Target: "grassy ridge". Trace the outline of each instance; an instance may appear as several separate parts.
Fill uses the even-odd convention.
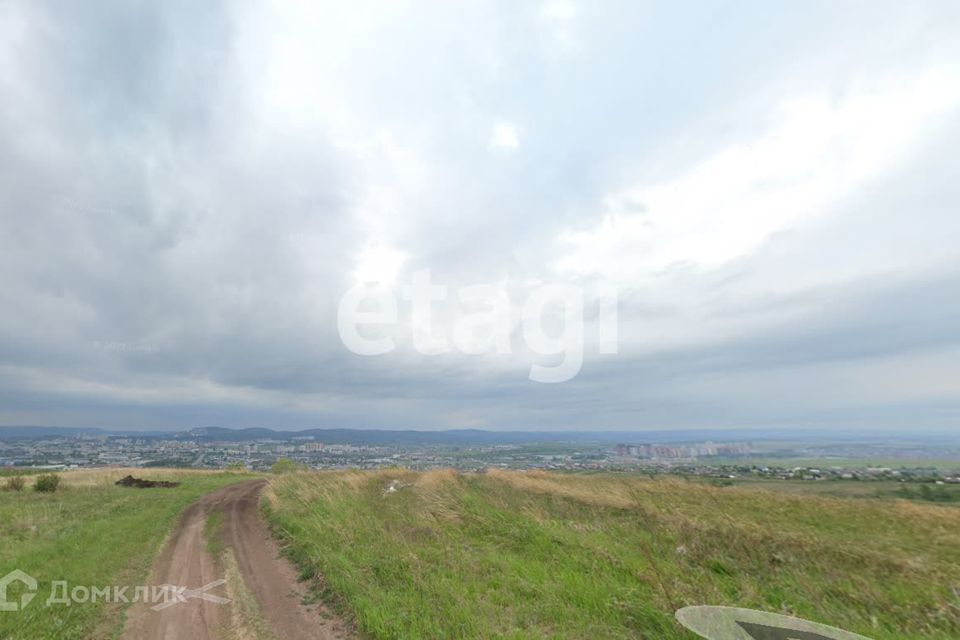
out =
[[[689,480],[717,486],[729,486],[763,488],[781,493],[790,493],[800,495],[818,495],[826,497],[849,498],[876,498],[880,499],[903,498],[928,502],[949,502],[960,503],[960,484],[936,485],[931,483],[901,482],[890,480],[857,481],[853,480],[824,480],[814,481],[767,479],[747,477],[741,477],[734,479],[718,479],[700,478],[693,476]]]
[[[16,567],[38,579],[39,587],[36,597],[22,612],[0,612],[0,638],[6,640],[47,638],[60,640],[112,637],[120,628],[122,607],[100,603],[44,606],[54,580],[66,580],[72,585],[92,586],[129,585],[128,598],[133,596],[133,586],[142,585],[156,553],[181,510],[204,494],[245,477],[237,474],[160,470],[133,472],[144,477],[181,481],[181,486],[170,489],[133,489],[114,486],[112,482],[127,474],[126,470],[80,471],[63,473],[60,491],[53,494],[35,493],[30,486],[22,493],[0,491],[0,577]]]
[[[690,604],[724,604],[790,613],[865,634],[878,640],[960,638],[960,603],[951,589],[960,583],[960,515],[959,509],[900,502],[783,495],[759,489],[717,488],[692,483],[621,476],[552,475],[544,473],[492,472],[482,475],[391,470],[374,472],[297,473],[275,480],[267,492],[267,513],[305,573],[322,575],[327,598],[355,617],[359,628],[376,638],[608,638],[693,639],[673,621],[673,610]]]

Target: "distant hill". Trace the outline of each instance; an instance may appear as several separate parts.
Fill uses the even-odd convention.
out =
[[[543,442],[611,443],[627,441],[675,441],[713,439],[721,437],[717,432],[700,430],[696,431],[621,432],[617,431],[492,431],[474,429],[433,431],[429,430],[349,429],[312,429],[292,431],[257,428],[234,429],[214,426],[197,428],[176,432],[123,430],[38,426],[0,426],[0,440],[5,440],[89,436],[124,436],[219,442],[235,442],[257,440],[287,441],[309,438],[329,444],[382,445],[401,445],[444,444],[454,446],[538,443]],[[731,433],[725,432],[722,437],[731,437]]]
[[[903,442],[949,444],[960,443],[960,435],[953,433],[916,430],[906,433],[873,432],[793,428],[749,429],[745,428],[723,429],[688,429],[633,431],[531,431],[527,430],[501,431],[472,429],[454,430],[408,430],[325,428],[298,430],[276,430],[268,428],[248,428],[236,429],[214,426],[200,427],[182,431],[149,431],[130,429],[82,428],[49,426],[0,426],[0,441],[11,441],[28,439],[88,436],[123,436],[143,438],[159,438],[213,442],[235,442],[257,440],[289,441],[308,438],[328,444],[381,445],[424,445],[475,446],[553,442],[609,444],[618,443],[664,443],[744,441],[815,441],[852,443]]]
[[[67,437],[76,437],[82,435],[103,435],[107,434],[106,430],[95,428],[47,427],[46,426],[0,426],[0,440],[12,440],[46,438]]]
[[[93,437],[100,436],[118,436],[151,437],[164,436],[169,437],[174,433],[170,431],[149,431],[130,429],[121,430],[90,427],[29,426],[0,426],[0,441],[31,440],[41,438],[53,438],[89,436]]]

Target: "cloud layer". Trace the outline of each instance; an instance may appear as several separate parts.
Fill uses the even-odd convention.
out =
[[[86,3],[69,6],[13,0],[0,8],[0,423],[141,427],[199,426],[622,429],[729,426],[841,426],[868,429],[952,428],[960,417],[960,184],[955,150],[960,146],[960,14],[955,2],[728,7],[697,3],[411,3]],[[347,351],[337,332],[337,304],[350,286],[374,280],[399,288],[422,268],[453,289],[479,283],[496,284],[518,305],[541,283],[573,284],[587,292],[585,361],[578,377],[558,385],[529,381],[530,364],[543,361],[523,347],[516,317],[511,354],[421,356],[413,349],[410,323],[395,330],[396,351],[366,358]],[[607,286],[620,290],[619,352],[597,353],[595,294]],[[458,310],[437,312],[438,331],[450,331]]]

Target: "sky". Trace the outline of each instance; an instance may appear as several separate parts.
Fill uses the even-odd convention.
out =
[[[0,424],[163,429],[217,426],[635,430],[746,427],[906,431],[960,426],[960,3],[918,2],[0,2]],[[549,337],[582,323],[578,366],[562,381],[531,380],[531,368],[556,366],[574,350],[543,352],[529,339],[525,313],[540,291],[566,286],[583,308],[551,301],[538,309]],[[396,301],[395,321],[363,324],[363,339],[390,339],[392,350],[361,356],[346,346],[339,321],[348,291],[387,292]],[[465,318],[487,307],[468,298],[477,284],[506,302],[495,348],[423,353],[417,336],[445,336],[452,345]],[[425,270],[449,295],[425,318],[402,293]],[[602,346],[615,291],[615,349]],[[384,309],[379,298],[360,305],[368,314]]]

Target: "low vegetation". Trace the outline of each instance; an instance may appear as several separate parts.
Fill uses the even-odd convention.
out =
[[[39,492],[52,493],[56,491],[60,483],[60,477],[55,474],[45,474],[37,476],[37,477],[34,483],[34,490]]]
[[[931,639],[954,640],[960,635],[960,508],[893,499],[883,500],[781,494],[760,488],[718,487],[677,480],[618,475],[554,475],[549,473],[492,471],[485,474],[390,471],[294,473],[276,477],[268,490],[264,509],[306,578],[315,577],[319,596],[354,618],[358,627],[372,638],[641,638],[675,640],[696,638],[676,625],[672,613],[682,606],[698,604],[731,605],[787,613],[845,628],[879,640]]]
[[[944,503],[955,502],[960,502],[960,487],[953,486],[921,484],[916,486],[904,485],[898,489],[897,495],[904,498],[922,500],[930,502],[940,502]]]
[[[291,473],[305,468],[294,460],[287,458],[279,458],[271,465],[271,473],[276,474],[280,474]]]
[[[100,602],[45,607],[54,580],[66,580],[71,586],[102,587],[114,585],[133,587],[144,584],[150,565],[181,510],[204,494],[248,476],[228,473],[152,470],[148,474],[151,479],[181,482],[180,486],[161,490],[134,490],[113,484],[130,472],[119,470],[73,471],[60,474],[56,492],[0,492],[0,577],[17,568],[39,580],[37,595],[22,612],[0,614],[0,638],[7,640],[111,638],[122,625],[123,606]],[[44,476],[35,476],[34,482],[39,483]]]

